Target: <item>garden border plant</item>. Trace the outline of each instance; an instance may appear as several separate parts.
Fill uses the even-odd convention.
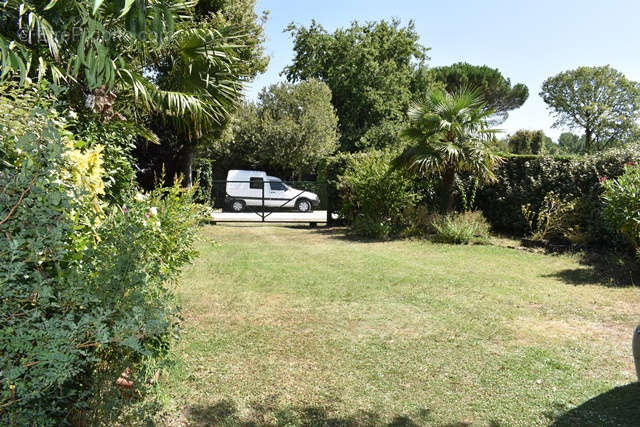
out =
[[[33,424],[42,425],[107,423],[115,422],[125,408],[145,404],[137,398],[147,391],[156,372],[162,367],[179,327],[179,312],[171,288],[182,266],[193,257],[192,243],[200,210],[191,201],[193,192],[176,186],[143,194],[131,183],[127,189],[118,187],[118,197],[123,203],[114,204],[108,193],[117,189],[105,186],[104,151],[100,145],[89,146],[66,129],[67,121],[58,113],[46,91],[30,88],[20,91],[16,99],[0,97],[0,290],[0,423],[10,425]],[[133,387],[125,396],[115,384],[117,378],[128,368]]]

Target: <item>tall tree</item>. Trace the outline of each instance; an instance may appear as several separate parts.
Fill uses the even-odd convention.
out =
[[[529,130],[519,130],[508,138],[509,152],[517,154],[541,154],[545,151],[546,145],[546,136],[542,130],[535,131]]]
[[[430,70],[436,81],[442,83],[447,91],[452,92],[456,91],[463,87],[473,87],[480,91],[485,101],[487,109],[493,110],[500,122],[507,120],[508,112],[522,106],[528,98],[529,92],[526,85],[519,83],[512,86],[510,79],[503,76],[499,70],[491,68],[485,65],[479,66],[461,62],[448,66],[437,67]]]
[[[231,122],[231,132],[217,144],[216,157],[225,157],[232,162],[247,162],[252,166],[285,173],[292,177],[301,177],[314,172],[318,162],[323,158],[334,153],[339,143],[338,119],[331,103],[331,92],[326,84],[313,79],[296,84],[282,83],[265,88],[260,94],[257,103],[246,103]]]
[[[340,119],[341,151],[354,151],[364,148],[361,139],[370,129],[384,123],[395,123],[403,121],[412,96],[410,86],[415,68],[428,59],[426,55],[428,49],[418,43],[419,37],[412,22],[403,27],[398,20],[366,23],[362,25],[355,21],[349,28],[341,28],[330,34],[314,20],[309,28],[291,24],[287,29],[294,40],[294,58],[292,64],[285,69],[284,73],[289,81],[293,82],[316,78],[326,83],[332,91],[332,102]]]
[[[581,137],[572,133],[568,132],[564,132],[559,136],[558,141],[558,145],[563,152],[570,154],[580,154],[585,152],[585,137],[583,136]]]
[[[264,11],[259,16],[256,12],[256,6],[257,0],[198,0],[196,7],[195,20],[200,21],[208,17],[212,20],[215,27],[222,28],[233,27],[237,29],[243,34],[241,46],[236,49],[237,57],[241,60],[242,76],[251,79],[266,71],[270,58],[264,53],[265,39],[264,27],[268,19],[269,11]]]
[[[556,118],[554,126],[559,127],[565,126],[571,129],[580,129],[584,131],[584,148],[587,153],[627,142],[638,132],[638,121],[640,117],[640,85],[628,79],[620,72],[609,66],[600,67],[582,67],[557,74],[544,82],[540,94]]]
[[[467,172],[486,182],[495,180],[494,169],[502,159],[492,151],[494,135],[499,131],[490,128],[489,121],[492,111],[487,109],[479,91],[466,88],[453,93],[437,90],[429,92],[422,101],[413,104],[409,110],[409,124],[403,135],[413,143],[394,161],[394,166],[414,169],[423,174],[439,176],[441,181],[441,210],[445,213],[452,212],[455,202],[455,187],[457,175],[462,172]]]

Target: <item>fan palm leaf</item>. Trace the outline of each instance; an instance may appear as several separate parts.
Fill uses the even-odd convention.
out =
[[[467,172],[486,182],[495,180],[494,168],[501,162],[501,158],[493,153],[490,143],[499,130],[489,128],[489,119],[493,112],[486,109],[478,90],[463,88],[455,93],[436,90],[429,93],[422,99],[413,103],[408,110],[409,125],[403,130],[403,136],[410,141],[410,145],[394,160],[394,167],[401,167],[415,170],[426,176],[439,176],[442,181],[441,203],[443,211],[449,211],[453,208],[454,184],[458,173]]]

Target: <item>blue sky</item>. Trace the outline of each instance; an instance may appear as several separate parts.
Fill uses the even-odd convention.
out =
[[[486,0],[482,1],[460,0],[455,2],[423,0],[258,0],[258,10],[270,10],[270,17],[266,27],[267,39],[266,52],[272,58],[268,71],[248,87],[247,96],[252,100],[263,87],[283,80],[280,73],[293,57],[291,37],[282,30],[291,22],[308,26],[314,18],[329,31],[347,26],[354,20],[362,22],[397,17],[404,23],[414,20],[423,45],[431,48],[429,66],[437,66],[462,61],[497,68],[514,83],[524,83],[529,87],[530,97],[523,107],[511,113],[509,118],[501,127],[509,133],[521,128],[542,129],[555,139],[563,129],[551,129],[553,120],[538,94],[544,79],[562,71],[584,65],[611,65],[633,80],[640,81],[640,0]]]

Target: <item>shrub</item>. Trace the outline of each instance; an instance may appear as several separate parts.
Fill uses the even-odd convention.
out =
[[[134,385],[131,398],[148,387],[148,380],[163,361],[177,328],[177,309],[169,285],[176,277],[181,266],[193,256],[191,249],[197,212],[191,201],[191,194],[176,188],[156,191],[144,197],[131,188],[122,192],[125,205],[118,206],[99,203],[96,198],[104,189],[102,151],[98,148],[80,149],[54,110],[37,108],[27,111],[28,104],[16,103],[10,114],[22,116],[27,126],[5,126],[2,119],[7,117],[6,103],[0,100],[0,141],[0,425],[54,425],[67,423],[86,424],[99,415],[104,423],[119,414],[118,408],[133,401],[125,398],[113,383],[129,367]],[[26,93],[31,106],[41,101]]]
[[[481,212],[475,212],[453,213],[446,215],[439,214],[434,216],[431,221],[431,225],[433,229],[433,234],[432,239],[437,242],[456,244],[467,244],[471,242],[482,243],[486,242],[489,237],[489,226]]]
[[[122,204],[128,190],[134,185],[135,179],[134,161],[132,153],[135,148],[136,137],[141,131],[139,127],[132,123],[118,120],[113,120],[109,122],[100,122],[94,113],[68,120],[65,128],[73,132],[76,150],[89,150],[98,146],[102,148],[103,169],[102,178],[105,189],[103,198],[110,203]],[[72,110],[67,112],[73,114]]]
[[[604,189],[603,199],[607,202],[604,209],[604,215],[607,222],[613,229],[620,233],[633,248],[637,250],[640,246],[640,167],[634,164],[628,164],[625,168],[625,173],[616,179],[608,179],[605,177],[601,178]]]
[[[342,205],[341,212],[347,224],[351,226],[355,233],[366,237],[383,238],[398,234],[406,225],[403,213],[406,208],[414,205],[421,199],[414,188],[412,179],[398,170],[392,170],[390,162],[393,157],[392,153],[380,151],[371,151],[355,155],[350,158],[344,174],[340,176],[338,187],[342,195]]]

